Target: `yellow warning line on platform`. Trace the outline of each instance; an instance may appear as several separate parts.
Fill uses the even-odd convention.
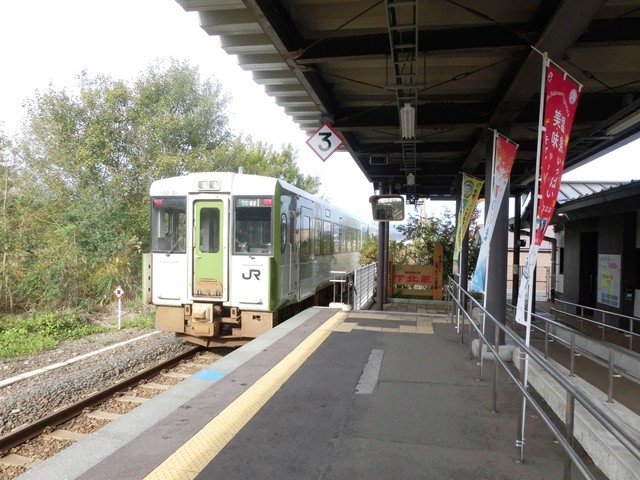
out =
[[[340,311],[312,333],[288,355],[240,396],[146,477],[149,480],[192,480],[202,471],[279,389],[328,337],[331,333],[348,315]]]

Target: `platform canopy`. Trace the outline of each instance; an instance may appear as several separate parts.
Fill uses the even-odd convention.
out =
[[[640,2],[632,0],[268,0],[176,0],[187,11],[198,11],[202,28],[211,35],[220,36],[223,49],[237,57],[241,68],[252,71],[254,79],[310,136],[326,121],[345,139],[345,147],[375,188],[383,185],[415,202],[422,198],[452,199],[461,172],[484,178],[488,129],[496,129],[520,145],[512,173],[511,193],[530,189],[535,165],[542,62],[540,52],[546,52],[552,60],[583,84],[565,166],[565,172],[640,136]],[[407,104],[406,117],[415,127],[414,135],[401,129],[402,110]]]

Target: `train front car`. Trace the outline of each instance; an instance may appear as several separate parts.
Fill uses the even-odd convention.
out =
[[[364,232],[362,224],[324,202],[280,180],[263,176],[226,173],[198,173],[155,181],[151,188],[151,252],[148,262],[151,275],[150,300],[156,307],[156,322],[158,329],[175,333],[189,341],[206,346],[241,344],[271,328],[298,308],[305,299],[311,300],[330,284],[331,270],[353,271],[358,266],[359,252]]]

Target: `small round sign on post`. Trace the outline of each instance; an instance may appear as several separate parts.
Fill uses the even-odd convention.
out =
[[[122,329],[121,328],[122,308],[122,298],[124,294],[124,290],[123,289],[119,284],[112,293],[117,297],[118,301],[118,330]]]
[[[335,132],[328,123],[324,123],[306,142],[319,157],[324,161],[336,151],[344,142],[342,138]]]

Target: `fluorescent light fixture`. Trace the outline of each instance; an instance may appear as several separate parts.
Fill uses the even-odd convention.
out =
[[[408,187],[409,186],[411,186],[415,185],[415,175],[412,173],[408,173],[406,178]]]
[[[640,109],[632,114],[626,117],[613,125],[606,130],[606,135],[615,135],[635,125],[640,122]]]
[[[415,132],[416,112],[414,107],[412,107],[410,103],[405,103],[405,106],[400,109],[400,122],[402,138],[415,138]]]

